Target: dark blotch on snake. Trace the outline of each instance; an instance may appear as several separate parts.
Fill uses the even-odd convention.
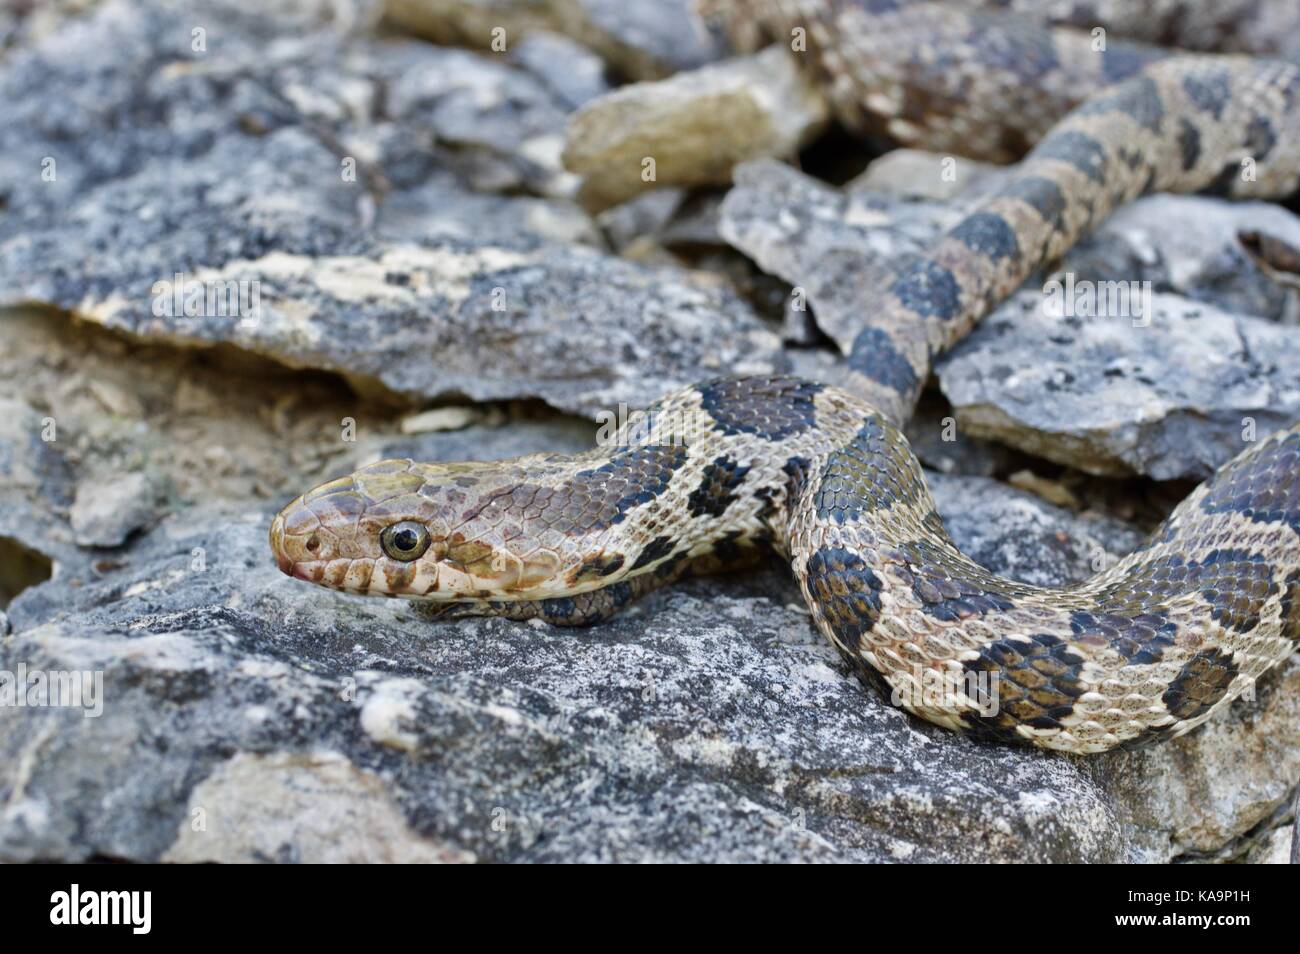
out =
[[[1063,227],[1063,217],[1066,206],[1066,200],[1058,185],[1050,179],[1040,176],[1016,176],[998,191],[1001,196],[1017,199],[1031,206],[1042,219],[1058,231]]]
[[[1033,159],[1053,159],[1067,163],[1099,185],[1104,185],[1106,180],[1107,158],[1105,149],[1096,139],[1085,133],[1075,130],[1065,129],[1047,137],[1032,153]]]
[[[1264,162],[1277,144],[1277,133],[1272,121],[1263,116],[1256,116],[1251,119],[1246,132],[1246,141],[1244,147],[1248,155],[1257,162]]]
[[[1183,118],[1179,124],[1178,140],[1183,170],[1188,172],[1195,166],[1201,155],[1201,134],[1194,124]]]
[[[1282,522],[1300,533],[1300,434],[1290,434],[1279,440],[1273,440],[1248,458],[1238,461],[1217,473],[1207,487],[1208,491],[1199,505],[1205,513],[1237,513],[1259,523]]]
[[[996,261],[1018,258],[1020,251],[1014,231],[1001,215],[990,212],[977,212],[966,217],[950,232],[950,237],[960,241],[973,251]]]
[[[1288,575],[1283,584],[1283,593],[1281,601],[1281,635],[1300,647],[1300,569]]]
[[[1165,651],[1175,643],[1176,626],[1163,615],[1155,613],[1125,613],[1076,611],[1071,613],[1070,622],[1072,632],[1080,642],[1096,645],[1103,644],[1122,655],[1128,664],[1154,664],[1161,660]]]
[[[921,610],[931,617],[946,621],[982,617],[990,612],[1015,608],[1011,595],[995,577],[956,554],[944,551],[927,540],[916,540],[899,546],[898,550],[907,565],[906,575],[910,580],[912,592],[921,603]]]
[[[914,392],[919,385],[919,379],[915,369],[903,354],[899,351],[886,331],[879,328],[864,328],[855,339],[846,363],[850,369],[901,394],[908,395]]]
[[[1124,43],[1114,43],[1101,53],[1103,74],[1108,84],[1118,83],[1131,77],[1142,70],[1147,65],[1159,58],[1162,54]]]
[[[1022,742],[1027,741],[1014,730],[1019,723],[1037,729],[1062,729],[1062,721],[1072,714],[1075,702],[1086,690],[1076,675],[1082,661],[1062,638],[1049,634],[1038,634],[1021,639],[1001,639],[981,649],[978,658],[962,663],[967,674],[998,674],[998,684],[990,687],[998,701],[998,713],[988,716],[968,713],[963,717],[975,735],[1002,741]]]
[[[960,311],[960,290],[957,280],[949,270],[933,261],[922,259],[904,267],[899,276],[890,287],[890,291],[904,306],[915,314],[947,321],[957,316]]]
[[[902,438],[878,418],[870,418],[848,444],[828,455],[814,493],[813,504],[819,517],[841,524],[856,521],[862,513],[886,509],[899,503],[914,504],[924,490],[924,481],[913,455],[902,453]]]
[[[1199,110],[1210,114],[1217,120],[1222,118],[1223,112],[1231,98],[1231,87],[1228,77],[1224,72],[1203,76],[1189,76],[1184,79],[1182,85],[1190,100]]]
[[[602,578],[610,575],[622,568],[626,558],[621,554],[608,555],[601,553],[586,558],[569,577],[570,585]]]
[[[700,484],[690,495],[687,502],[690,515],[696,517],[706,515],[719,518],[737,498],[736,490],[750,470],[749,466],[740,466],[738,462],[723,454],[705,466]]]
[[[1126,116],[1150,131],[1159,133],[1165,114],[1164,102],[1158,86],[1150,77],[1140,76],[1122,83],[1109,94],[1103,94],[1087,101],[1075,110],[1075,116],[1089,116],[1115,114]]]
[[[674,539],[668,536],[657,536],[649,542],[629,568],[629,571],[636,570],[649,565],[665,557],[675,549],[676,543]]]
[[[721,379],[699,386],[699,392],[702,406],[718,425],[722,434],[731,435],[742,433],[753,434],[768,440],[780,440],[802,432],[815,425],[815,397],[823,388],[818,384],[790,377],[751,378]]]
[[[841,648],[855,654],[859,651],[861,636],[872,629],[880,617],[882,582],[859,556],[845,548],[827,547],[814,552],[806,564],[806,585],[814,611],[823,619]]]
[[[1224,653],[1215,648],[1198,653],[1187,662],[1160,698],[1171,714],[1181,720],[1193,719],[1203,714],[1221,700],[1228,690],[1238,671],[1230,653]]]
[[[668,487],[673,475],[687,458],[687,448],[681,445],[652,445],[621,450],[607,463],[597,468],[581,472],[565,486],[562,495],[557,493],[566,516],[579,531],[602,528],[621,522],[628,512],[653,500]]]

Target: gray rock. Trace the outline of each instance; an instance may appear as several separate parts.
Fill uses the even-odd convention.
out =
[[[1116,558],[1135,549],[1143,541],[1143,534],[1124,523],[1096,514],[1077,515],[1046,503],[1031,494],[1010,488],[992,479],[926,473],[938,509],[951,536],[966,553],[982,565],[1003,572],[1022,581],[1044,586],[1081,581],[1108,567]]]
[[[964,200],[976,190],[985,188],[1002,177],[1006,168],[961,157],[907,148],[897,148],[889,151],[871,162],[864,171],[845,186],[847,192],[877,192],[900,198],[948,202]]]
[[[604,208],[661,186],[690,186],[728,183],[737,164],[764,156],[791,156],[827,123],[827,106],[784,51],[775,47],[755,56],[733,59],[664,80],[624,86],[587,104],[571,118],[563,155],[565,168],[584,178],[580,197],[589,207]]]
[[[686,198],[686,189],[666,187],[640,193],[626,201],[602,211],[596,216],[596,220],[612,247],[625,254],[629,249],[634,250],[636,243],[649,239],[658,240],[662,231],[678,212]]]
[[[940,383],[964,430],[1094,474],[1140,473],[1158,479],[1203,478],[1254,440],[1300,417],[1300,344],[1289,330],[1262,319],[1236,315],[1173,295],[1154,293],[1149,326],[1146,318],[1061,316],[1059,305],[1041,290],[1024,289],[1001,306],[935,367]]]
[[[604,62],[581,43],[556,33],[538,32],[526,35],[511,51],[512,61],[537,76],[571,108],[576,108],[610,90],[606,79]]]
[[[317,751],[308,753],[235,754],[194,787],[176,841],[161,858],[168,863],[250,863],[272,861],[300,863],[462,863],[475,861],[473,854],[428,840],[413,832],[381,777],[355,765],[339,753]],[[367,838],[355,838],[356,830],[366,831]]]
[[[527,180],[531,168],[543,185],[554,178],[564,109],[532,78],[503,61],[466,51],[321,34],[308,41],[252,16],[230,20],[205,59],[178,54],[165,37],[189,34],[189,18],[166,4],[110,4],[0,68],[0,97],[23,104],[0,131],[0,189],[9,204],[0,228],[0,305],[39,301],[149,341],[206,346],[227,343],[288,365],[339,372],[363,390],[423,401],[451,396],[476,399],[541,398],[569,412],[647,403],[668,388],[735,369],[771,370],[780,364],[779,343],[739,298],[680,269],[647,269],[571,243],[600,243],[587,216],[563,200],[464,194],[463,169],[440,164],[428,141],[499,158]],[[57,157],[55,182],[41,181],[41,156]],[[357,180],[339,173],[350,158],[357,158]],[[201,296],[193,309],[182,304],[190,290]],[[79,96],[57,96],[64,83]]]
[[[0,609],[26,587],[56,575],[62,575],[84,563],[65,518],[75,491],[74,477],[61,444],[57,419],[43,415],[23,401],[0,398]]]
[[[377,208],[373,231],[378,238],[395,242],[424,243],[452,241],[470,245],[488,245],[506,248],[524,248],[535,246],[539,241],[583,245],[601,249],[604,244],[591,218],[576,203],[563,199],[515,196],[509,198],[470,192],[452,176],[434,173],[420,184],[401,191]]]
[[[1117,211],[1098,230],[1068,253],[1058,271],[1074,273],[1077,280],[1105,280],[1116,278],[1151,282],[1154,288],[1212,304],[1226,311],[1278,320],[1293,318],[1297,308],[1297,292],[1264,271],[1243,247],[1238,235],[1247,232],[1262,232],[1295,246],[1300,245],[1300,218],[1280,205],[1264,202],[1236,202],[1205,196],[1158,195],[1147,197]]]
[[[507,49],[541,32],[560,32],[600,54],[619,74],[635,79],[653,79],[708,63],[721,55],[725,46],[703,27],[689,0],[644,0],[633,5],[615,0],[385,0],[385,15],[392,26],[442,43],[491,48],[495,30],[503,30]]]
[[[24,709],[0,722],[0,856],[3,860],[113,858],[136,860],[477,860],[496,861],[1165,860],[1242,839],[1285,801],[1297,769],[1300,666],[1291,666],[1273,691],[1165,749],[1087,760],[975,743],[912,719],[857,682],[808,621],[793,583],[783,570],[695,581],[655,594],[616,621],[581,633],[495,619],[431,624],[405,603],[324,593],[274,572],[265,549],[266,512],[233,510],[229,503],[186,512],[128,544],[126,565],[82,588],[49,583],[24,591],[11,608],[16,633],[0,645],[0,668],[103,671],[103,711],[95,718],[73,708]],[[1114,521],[1080,519],[990,481],[937,477],[936,494],[960,544],[995,568],[1043,582],[1088,575],[1097,554],[1132,545],[1134,533]],[[578,425],[544,422],[501,429],[495,453],[580,441]],[[414,435],[422,453],[483,456],[483,429]],[[1187,796],[1169,800],[1170,765],[1188,782]],[[1211,778],[1216,798],[1198,801]],[[1223,797],[1233,784],[1251,796]]]
[[[132,473],[106,478],[88,479],[79,484],[68,516],[77,543],[82,546],[108,548],[120,546],[130,535],[148,524],[154,516],[156,495],[147,476],[141,473]]]
[[[673,388],[725,373],[768,373],[781,365],[779,341],[740,299],[720,285],[694,281],[679,270],[650,269],[577,247],[544,246],[529,252],[448,241],[444,246],[392,244],[367,255],[296,255],[277,252],[200,273],[206,282],[260,287],[258,311],[248,320],[217,315],[174,318],[152,316],[147,301],[81,298],[78,316],[146,339],[188,345],[227,342],[287,364],[339,372],[363,392],[384,391],[417,400],[464,396],[477,400],[537,397],[559,409],[579,414],[647,404]]]
[[[924,392],[913,415],[903,430],[913,451],[924,465],[942,474],[989,477],[1010,472],[1016,454],[1003,445],[973,436],[959,427],[955,412],[940,396],[931,391]]]

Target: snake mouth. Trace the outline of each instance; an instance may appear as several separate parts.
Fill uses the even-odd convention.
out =
[[[272,552],[275,558],[278,569],[283,573],[290,576],[297,576],[294,562],[287,554],[285,548],[285,531],[283,513],[276,515],[271,524],[269,532],[269,541]]]

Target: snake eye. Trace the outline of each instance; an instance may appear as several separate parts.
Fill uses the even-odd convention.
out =
[[[402,562],[412,562],[425,553],[430,543],[430,536],[424,525],[411,521],[406,521],[385,528],[380,535],[381,546],[386,555],[395,560]]]

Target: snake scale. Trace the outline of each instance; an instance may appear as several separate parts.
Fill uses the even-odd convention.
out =
[[[311,490],[288,505],[273,521],[270,545],[283,572],[346,592],[430,599],[454,614],[492,614],[572,625],[596,622],[685,573],[726,567],[769,547],[788,559],[818,627],[869,682],[888,684],[897,703],[924,719],[983,738],[1085,754],[1176,736],[1204,722],[1297,648],[1300,629],[1300,424],[1255,442],[1190,495],[1139,550],[1081,585],[1045,589],[999,578],[961,554],[942,527],[917,461],[901,434],[936,355],[963,337],[993,306],[1117,207],[1152,190],[1282,198],[1300,183],[1300,70],[1289,63],[1247,56],[1121,52],[1113,63],[1066,64],[1053,52],[1073,42],[1064,28],[1034,24],[1013,29],[1019,44],[987,43],[995,67],[1027,70],[1024,85],[1061,88],[1053,67],[1090,71],[1096,92],[1074,105],[1053,97],[1032,123],[1048,127],[1002,183],[924,254],[880,274],[838,388],[790,377],[722,378],[669,394],[605,446],[574,456],[542,455],[485,463],[380,462]],[[807,64],[854,115],[869,115],[908,132],[937,130],[940,144],[973,120],[953,112],[953,87],[905,88],[921,74],[861,60],[866,38],[899,22],[928,24],[936,41],[915,43],[894,59],[979,71],[950,57],[978,54],[978,45],[943,46],[976,22],[985,32],[1010,21],[971,20],[1000,14],[891,0],[714,0],[721,7],[777,38],[799,25],[808,31]],[[955,692],[926,693],[935,676]]]

